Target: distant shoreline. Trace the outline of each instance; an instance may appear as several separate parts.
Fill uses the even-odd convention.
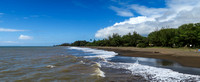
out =
[[[128,47],[91,47],[90,45],[90,48],[94,48],[101,49],[105,50],[112,51],[119,53],[120,56],[137,57],[144,57],[151,58],[164,59],[168,60],[175,61],[184,66],[200,68],[200,52],[196,52],[196,50],[194,49],[185,49],[177,48],[179,49],[167,48],[144,48]]]

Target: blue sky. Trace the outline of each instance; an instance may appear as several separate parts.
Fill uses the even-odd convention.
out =
[[[138,30],[140,34],[140,28],[144,30],[144,27],[137,28],[128,26],[132,29],[124,29],[127,25],[125,24],[134,25],[148,21],[153,21],[153,15],[155,20],[155,16],[163,16],[163,13],[168,13],[167,9],[168,10],[173,10],[173,5],[182,3],[181,1],[177,2],[173,2],[172,0],[1,0],[0,3],[0,46],[45,46],[63,43],[66,42],[70,43],[76,40],[81,40],[98,39],[105,38],[109,35],[113,33],[118,33],[122,35],[134,31]],[[142,33],[142,35],[146,35],[149,33],[147,32]],[[152,15],[150,13],[159,12]],[[134,23],[134,22],[142,21],[138,23]],[[184,0],[182,1],[188,1]]]

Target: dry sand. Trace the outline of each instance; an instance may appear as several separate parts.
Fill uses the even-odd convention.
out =
[[[104,49],[102,50],[114,51],[118,53],[119,53],[120,56],[138,57],[157,58],[160,59],[164,59],[168,60],[175,61],[184,66],[196,67],[200,68],[200,52],[197,52],[197,49],[192,49],[176,48],[144,48],[128,47],[89,47],[91,48]]]

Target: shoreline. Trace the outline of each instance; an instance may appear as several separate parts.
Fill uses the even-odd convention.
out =
[[[136,57],[143,57],[150,58],[163,59],[177,62],[178,63],[183,66],[192,67],[200,68],[200,52],[196,52],[196,50],[194,49],[181,49],[177,48],[179,49],[167,48],[144,48],[128,47],[88,47],[90,48],[103,49],[101,50],[113,51],[119,54],[119,56]]]

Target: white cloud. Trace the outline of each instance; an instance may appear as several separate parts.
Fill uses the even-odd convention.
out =
[[[143,31],[147,30],[145,27],[144,29],[145,25],[145,24],[142,25],[142,23],[149,21],[154,21],[156,20],[152,18],[148,18],[144,16],[140,16],[138,17],[133,17],[128,20],[127,20],[123,22],[116,23],[112,26],[102,29],[101,29],[96,33],[95,37],[101,38],[105,38],[113,34],[113,33],[117,33],[121,35],[124,35],[128,33],[128,32],[132,32],[140,30],[140,34],[142,32],[144,32],[143,34],[147,33],[152,30],[150,29],[147,29],[150,30],[146,32]],[[138,25],[139,25],[144,26],[141,28],[139,27],[138,29]]]
[[[34,39],[30,36],[24,35],[20,35],[18,39],[23,40],[29,40]]]
[[[128,6],[131,7],[129,8],[135,10],[135,11],[144,16],[155,16],[160,15],[166,12],[168,9],[164,8],[148,8],[144,6],[134,5],[136,4]]]
[[[0,28],[0,32],[16,32],[21,31],[25,31],[27,30],[22,30],[12,29]]]
[[[1,41],[1,43],[9,43],[12,44],[17,43],[19,42],[11,41]]]
[[[181,25],[187,23],[195,23],[200,22],[200,14],[199,16],[200,10],[200,1],[198,0],[167,0],[166,3],[167,7],[165,8],[149,8],[144,6],[136,5],[129,5],[128,7],[141,15],[143,16],[133,17],[132,17],[128,20],[123,21],[119,23],[116,23],[112,26],[107,27],[103,29],[98,30],[96,34],[95,33],[95,37],[100,38],[105,38],[114,33],[118,33],[121,35],[127,34],[127,33],[135,31],[143,35],[145,35],[155,30],[155,28],[168,27],[176,28]]]
[[[126,9],[116,8],[118,7],[111,6],[110,9],[114,10],[117,14],[117,15],[126,17],[130,17],[133,16],[133,13]]]
[[[28,16],[22,18],[24,19],[35,18],[41,17],[40,16],[40,15],[32,15]]]

